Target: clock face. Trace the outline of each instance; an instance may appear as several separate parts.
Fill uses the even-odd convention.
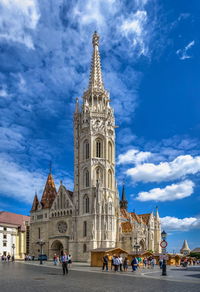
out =
[[[57,226],[58,226],[58,231],[61,233],[65,233],[67,230],[67,226],[66,222],[62,221],[60,222],[59,222]]]

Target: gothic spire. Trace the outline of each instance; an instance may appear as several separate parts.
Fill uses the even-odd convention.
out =
[[[158,206],[156,206],[156,212],[155,216],[157,220],[160,220],[158,209]]]
[[[35,194],[32,206],[31,211],[36,211],[39,204],[39,199],[38,201],[37,193],[35,193]]]
[[[122,196],[120,202],[120,208],[127,209],[128,201],[126,199],[125,187],[125,183],[123,180],[122,194]]]
[[[91,67],[89,83],[88,89],[93,89],[99,91],[100,91],[104,90],[104,86],[103,81],[101,69],[101,64],[99,50],[99,36],[95,30],[92,40],[93,48],[93,54],[91,63]]]

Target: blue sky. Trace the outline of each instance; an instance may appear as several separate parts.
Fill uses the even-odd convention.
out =
[[[141,213],[153,212],[158,204],[163,227],[168,233],[169,251],[179,251],[185,238],[191,248],[199,247],[200,235],[200,152],[199,148],[200,136],[200,85],[199,81],[200,69],[199,49],[200,5],[198,0],[187,1],[135,0],[130,1],[108,0],[67,1],[7,0],[0,0],[0,152],[0,209],[25,214],[29,213],[35,190],[41,195],[48,172],[50,159],[53,164],[53,173],[57,187],[61,178],[68,189],[73,189],[73,113],[76,96],[80,98],[88,83],[92,48],[91,37],[94,30],[98,31],[101,37],[100,45],[104,82],[111,95],[112,105],[115,109],[117,129],[116,149],[117,177],[120,193],[123,177],[126,181],[126,191],[129,202],[129,210]]]

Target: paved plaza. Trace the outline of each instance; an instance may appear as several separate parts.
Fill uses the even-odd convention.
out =
[[[9,263],[0,263],[1,287],[0,291],[7,292],[15,292],[46,291],[50,292],[69,291],[135,291],[139,292],[146,291],[150,292],[152,291],[167,292],[171,291],[176,292],[196,292],[200,291],[200,272],[191,271],[187,272],[186,270],[175,268],[168,269],[168,276],[164,277],[160,276],[160,271],[157,267],[155,270],[141,270],[134,274],[131,270],[126,273],[120,272],[115,273],[111,271],[107,272],[103,272],[98,268],[90,268],[87,264],[75,263],[73,265],[67,276],[63,276],[62,273],[61,266],[54,267],[51,262],[47,262],[41,267],[38,262],[11,262]]]

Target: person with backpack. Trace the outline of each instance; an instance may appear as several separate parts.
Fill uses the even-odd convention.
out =
[[[63,256],[61,256],[61,260],[63,272],[63,275],[68,274],[68,259],[69,261],[68,256],[65,252]]]

